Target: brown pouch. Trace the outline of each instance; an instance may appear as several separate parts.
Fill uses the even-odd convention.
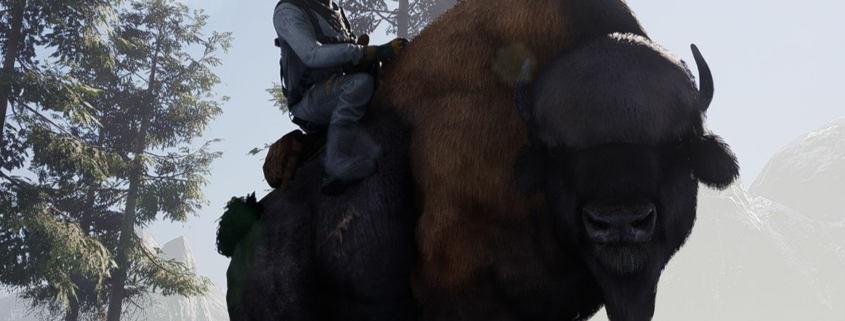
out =
[[[299,164],[299,160],[303,149],[303,133],[299,130],[294,130],[275,142],[270,147],[263,166],[263,170],[266,181],[273,188],[278,188],[285,192]]]

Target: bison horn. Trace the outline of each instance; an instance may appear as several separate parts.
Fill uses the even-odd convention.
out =
[[[692,44],[691,47],[695,61],[699,71],[699,82],[700,82],[698,95],[700,107],[702,112],[706,112],[714,96],[714,87],[712,75],[709,67],[696,45]]]
[[[531,58],[526,58],[522,66],[515,87],[515,106],[520,117],[526,124],[530,124],[531,117],[532,113],[529,101],[527,80],[531,63]]]

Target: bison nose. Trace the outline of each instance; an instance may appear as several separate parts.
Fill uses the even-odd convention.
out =
[[[654,205],[650,203],[636,206],[606,207],[594,207],[588,206],[583,209],[584,222],[588,236],[593,242],[605,244],[611,243],[641,243],[650,240],[655,230],[656,218],[656,210]]]

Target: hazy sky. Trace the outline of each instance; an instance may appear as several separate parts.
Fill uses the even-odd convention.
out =
[[[697,74],[689,47],[690,42],[697,44],[711,67],[715,79],[716,95],[708,113],[708,126],[727,141],[739,158],[744,185],[750,185],[769,158],[794,137],[845,115],[845,105],[837,99],[845,92],[845,64],[841,58],[845,49],[843,15],[845,2],[828,0],[784,1],[671,0],[659,1],[629,0],[629,4],[652,39],[684,58]],[[265,89],[278,79],[278,50],[273,45],[272,11],[276,0],[225,1],[221,0],[188,0],[182,2],[194,7],[204,8],[210,16],[208,30],[233,31],[235,40],[229,54],[223,57],[224,64],[216,70],[224,83],[218,87],[219,94],[233,97],[224,107],[224,112],[206,131],[206,138],[223,138],[223,142],[214,145],[214,149],[225,152],[223,158],[214,163],[210,185],[203,190],[212,203],[186,224],[155,224],[150,229],[162,244],[180,235],[187,236],[197,260],[199,272],[224,287],[228,259],[216,253],[214,246],[216,223],[230,197],[256,192],[259,199],[268,192],[262,173],[263,156],[246,156],[250,148],[272,142],[295,128],[286,116],[274,108]],[[372,42],[383,42],[392,38],[380,31],[372,36]]]

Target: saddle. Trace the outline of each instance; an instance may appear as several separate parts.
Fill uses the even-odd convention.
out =
[[[288,188],[289,184],[294,178],[297,169],[313,160],[325,149],[327,136],[326,131],[322,131],[314,134],[305,134],[299,130],[294,130],[273,143],[270,147],[263,166],[264,177],[270,187],[284,191]]]

